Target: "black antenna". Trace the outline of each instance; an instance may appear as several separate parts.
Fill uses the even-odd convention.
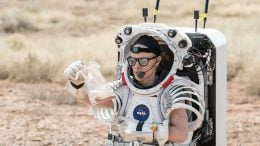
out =
[[[209,0],[206,0],[205,3],[204,16],[203,15],[204,21],[203,28],[205,28],[207,19],[207,15],[208,11]]]
[[[194,10],[194,14],[195,24],[195,32],[197,32],[197,27],[199,16],[199,10]]]
[[[154,11],[154,22],[155,24],[156,20],[158,12],[160,0],[157,0],[156,5]]]
[[[147,21],[148,12],[148,8],[144,8],[142,9],[143,11],[144,22],[146,23]]]

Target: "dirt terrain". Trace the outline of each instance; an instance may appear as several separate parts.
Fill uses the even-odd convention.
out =
[[[106,127],[89,116],[87,107],[79,105],[65,105],[63,104],[59,105],[51,101],[45,101],[28,97],[26,97],[26,90],[31,90],[35,85],[28,85],[20,83],[15,83],[1,82],[0,86],[0,146],[14,146],[18,145],[25,146],[45,146],[52,145],[54,146],[63,145],[63,146],[72,144],[77,146],[86,145],[100,145],[104,139]]]
[[[14,146],[18,145],[25,146],[56,146],[61,145],[63,146],[68,145],[79,146],[100,145],[103,143],[106,133],[107,126],[103,123],[97,121],[91,117],[88,108],[79,104],[56,104],[58,103],[50,100],[42,100],[29,97],[26,91],[30,91],[38,85],[31,84],[15,83],[4,81],[0,81],[0,146]],[[243,96],[247,96],[243,87],[235,83],[228,83],[228,97],[227,118],[228,146],[257,146],[260,141],[259,134],[260,136],[260,104],[259,97],[253,97],[243,98]],[[58,90],[62,90],[63,86],[48,84],[43,85],[54,87]]]

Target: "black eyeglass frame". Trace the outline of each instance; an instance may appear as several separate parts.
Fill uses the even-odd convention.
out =
[[[127,61],[129,66],[135,66],[137,61],[138,61],[139,65],[142,66],[147,66],[148,65],[150,60],[157,58],[159,56],[149,57],[151,58],[145,57],[137,58],[129,56],[128,58],[127,56]],[[147,59],[146,63],[147,62],[146,64],[142,64],[140,63],[142,59]],[[129,59],[133,59],[132,58],[134,59],[134,63],[132,65],[129,60]]]

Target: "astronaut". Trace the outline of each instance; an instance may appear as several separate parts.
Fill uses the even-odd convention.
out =
[[[129,142],[138,142],[139,144],[162,145],[167,142],[183,144],[190,143],[191,137],[189,136],[188,117],[186,110],[183,108],[178,108],[170,112],[168,119],[163,119],[161,115],[158,112],[160,107],[158,107],[159,100],[158,96],[162,95],[162,91],[158,93],[147,96],[143,95],[138,95],[133,92],[126,86],[122,86],[122,80],[107,83],[113,89],[113,93],[107,93],[110,95],[102,95],[106,97],[92,97],[92,99],[87,97],[89,92],[88,87],[89,81],[84,80],[88,74],[88,71],[83,71],[84,67],[87,68],[81,61],[75,61],[65,69],[64,74],[70,80],[67,84],[67,90],[76,96],[86,97],[89,102],[97,112],[96,115],[100,114],[98,110],[109,109],[114,109],[113,117],[117,123],[114,123],[114,127],[117,126],[116,134],[110,136],[120,137],[120,141],[124,143]],[[159,84],[164,79],[163,72],[158,69],[161,62],[161,51],[160,46],[156,40],[152,36],[142,35],[131,45],[130,52],[127,58],[127,62],[129,67],[129,79],[136,88],[143,90],[151,88]],[[188,95],[180,94],[179,96],[184,96],[188,97]],[[110,141],[110,145],[113,145],[114,143]],[[100,71],[95,73],[100,74]],[[108,143],[105,145],[109,145],[109,141]]]
[[[66,85],[66,90],[91,107],[95,118],[107,121],[109,125],[108,135],[104,145],[107,146],[147,146],[157,145],[186,146],[202,146],[206,145],[217,146],[226,145],[226,125],[225,121],[226,99],[226,68],[227,64],[226,57],[227,43],[225,37],[220,31],[213,29],[205,29],[205,26],[207,18],[208,0],[205,1],[204,29],[197,28],[197,24],[199,17],[199,11],[194,11],[195,28],[179,27],[173,27],[159,23],[155,23],[159,5],[159,0],[157,0],[154,15],[154,23],[146,23],[148,12],[147,8],[142,10],[145,23],[134,25],[128,25],[122,28],[118,33],[115,40],[118,48],[118,59],[116,71],[116,81],[107,82],[102,75],[99,69],[100,65],[90,62],[85,64],[81,61],[75,61],[66,68],[64,72],[65,77],[69,80]]]
[[[156,85],[163,80],[158,70],[161,60],[160,52],[161,53],[160,47],[156,40],[153,39],[153,37],[144,35],[139,38],[133,45],[130,50],[130,54],[127,58],[127,61],[132,70],[133,74],[132,78],[134,86],[140,89],[147,89],[152,87]],[[174,142],[183,142],[187,139],[188,135],[188,122],[187,115],[184,109],[173,110],[170,114],[169,121],[169,135],[168,140]],[[146,115],[149,114],[149,110],[145,112],[138,114],[134,115],[135,120],[138,120],[140,126],[145,122]],[[161,119],[156,119],[156,115],[152,115],[155,118],[153,122],[157,122],[157,123],[161,122]],[[155,98],[153,97],[142,97],[142,100],[152,100],[148,98]],[[144,104],[139,104],[139,108],[140,107],[146,108]],[[136,106],[134,110],[139,110]],[[140,108],[139,111],[145,111]],[[155,112],[150,112],[155,114]]]

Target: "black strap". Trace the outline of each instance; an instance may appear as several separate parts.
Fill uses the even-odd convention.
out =
[[[70,81],[71,85],[75,88],[78,89],[84,86],[84,82],[78,85],[75,84]]]
[[[143,121],[139,121],[137,127],[136,126],[136,131],[142,131],[143,126],[144,122]]]

